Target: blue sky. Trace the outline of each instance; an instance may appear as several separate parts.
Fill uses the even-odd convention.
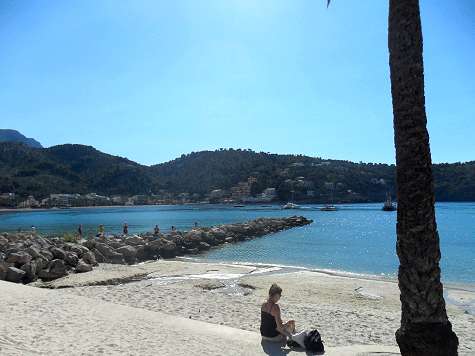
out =
[[[14,128],[48,146],[64,143],[88,144],[108,153],[124,156],[145,164],[160,163],[189,152],[224,147],[244,148],[279,153],[297,153],[328,158],[370,162],[394,163],[394,153],[387,42],[388,1],[380,0],[349,1],[334,0],[328,10],[324,0],[235,0],[117,1],[113,0],[39,1],[0,0],[0,128]],[[425,58],[426,101],[434,163],[475,160],[475,109],[474,105],[475,91],[475,0],[421,0]]]

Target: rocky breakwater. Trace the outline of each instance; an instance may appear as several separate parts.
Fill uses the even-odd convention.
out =
[[[47,238],[32,234],[18,233],[6,233],[0,234],[0,280],[22,283],[29,283],[39,279],[46,281],[57,279],[71,273],[80,273],[89,271],[99,263],[130,264],[150,260],[197,254],[216,246],[248,240],[291,228],[309,224],[313,221],[301,216],[294,216],[283,218],[261,218],[243,223],[229,224],[210,227],[198,227],[188,231],[175,231],[164,234],[155,235],[148,233],[126,237],[122,236],[112,236],[105,238],[90,239],[79,243],[66,242],[62,239],[57,237]]]

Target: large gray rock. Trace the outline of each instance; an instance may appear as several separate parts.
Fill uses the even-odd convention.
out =
[[[125,262],[122,254],[121,253],[113,252],[109,257],[108,255],[109,262],[113,264],[125,264]]]
[[[24,264],[21,268],[25,273],[23,280],[25,283],[29,283],[37,280],[37,263],[35,260],[31,260],[33,261]]]
[[[63,260],[59,259],[54,259],[49,263],[47,268],[39,272],[38,275],[42,280],[47,281],[53,280],[64,276],[67,275],[67,269],[65,264]]]
[[[199,244],[202,240],[202,232],[199,230],[191,230],[185,234],[183,238],[186,245],[190,247],[198,247]]]
[[[9,243],[8,239],[4,238],[6,237],[0,236],[0,251],[5,251]]]
[[[122,246],[115,251],[122,254],[124,259],[128,264],[132,264],[136,263],[137,257],[137,251],[134,247],[130,246],[126,245],[128,246]]]
[[[159,251],[160,256],[164,258],[172,258],[176,257],[176,244],[172,242],[168,242],[163,244]]]
[[[134,236],[126,238],[125,241],[126,244],[129,245],[135,246],[139,245],[143,245],[145,240],[135,234]]]
[[[124,246],[124,242],[120,240],[114,240],[116,241],[111,241],[107,244],[115,250],[123,246]]]
[[[44,249],[40,251],[41,256],[45,259],[49,261],[53,260],[54,258],[53,254],[48,250]]]
[[[204,251],[209,250],[211,246],[208,244],[204,242],[200,242],[198,246],[198,248],[200,251]]]
[[[137,259],[140,261],[155,260],[159,257],[159,253],[157,254],[157,250],[148,245],[142,245],[144,246],[139,246],[137,249]]]
[[[7,234],[3,236],[10,242],[15,242],[19,240],[20,238],[18,234]]]
[[[5,280],[7,275],[8,267],[8,265],[4,262],[0,262],[0,280]]]
[[[202,242],[206,243],[211,246],[216,246],[223,242],[225,240],[223,239],[222,241],[217,239],[213,233],[207,232],[203,232],[202,235]]]
[[[114,249],[104,243],[97,242],[95,246],[96,249],[104,256],[108,258],[112,257],[115,253]],[[97,256],[96,257],[97,259]]]
[[[89,252],[89,249],[86,247],[79,244],[73,243],[66,243],[64,246],[65,249],[76,254],[78,258],[81,258],[85,253]]]
[[[55,260],[56,259],[65,260],[66,256],[66,254],[64,250],[57,247],[52,247],[51,249],[50,247],[50,252],[51,252]]]
[[[93,255],[94,253],[95,258],[98,263],[106,263],[108,261],[104,255],[98,250],[94,248],[92,251]]]
[[[5,261],[9,263],[15,264],[15,266],[20,267],[26,263],[30,262],[32,258],[28,253],[24,252],[17,252],[15,253],[11,253],[6,255]]]
[[[78,256],[74,253],[70,251],[66,252],[65,253],[65,257],[64,261],[70,266],[74,267],[78,264],[79,260]]]
[[[93,266],[97,266],[98,264],[96,260],[95,256],[91,251],[87,251],[89,252],[83,254],[81,258],[85,263]]]
[[[34,246],[30,246],[26,251],[33,259],[37,258],[41,256],[40,253],[40,249]]]
[[[77,273],[81,273],[88,272],[92,270],[92,266],[89,264],[88,264],[81,260],[77,265],[75,269],[75,270]]]
[[[22,282],[23,277],[25,276],[26,272],[22,270],[15,267],[8,267],[6,278],[6,280],[11,282],[18,283]]]
[[[96,240],[94,239],[89,239],[85,241],[82,245],[87,248],[91,251],[95,248],[96,242]]]
[[[51,244],[48,240],[39,236],[36,236],[33,241],[35,242],[33,243],[41,249],[45,249],[48,248]]]
[[[220,244],[224,243],[227,236],[224,230],[220,228],[213,228],[208,232],[208,236],[214,240],[215,244]],[[205,242],[209,243],[210,241],[208,238]]]
[[[162,239],[155,239],[157,240],[150,241],[148,244],[148,246],[152,249],[156,251],[159,251],[162,247],[165,242],[166,244],[166,241]]]
[[[47,268],[49,261],[45,258],[41,256],[33,260],[36,264],[36,268],[38,274],[40,270]]]

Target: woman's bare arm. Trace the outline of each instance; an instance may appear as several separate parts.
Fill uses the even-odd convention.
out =
[[[273,306],[271,313],[274,317],[276,322],[277,327],[277,331],[282,334],[290,337],[291,335],[284,327],[281,317],[280,307],[277,304]]]

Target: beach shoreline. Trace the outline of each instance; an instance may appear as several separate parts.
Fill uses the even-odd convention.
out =
[[[259,305],[265,300],[270,283],[278,283],[284,290],[281,304],[284,319],[295,319],[299,329],[318,328],[322,334],[326,346],[335,347],[362,344],[396,346],[394,333],[399,326],[400,314],[399,290],[396,282],[334,275],[306,270],[288,270],[274,266],[200,262],[177,260],[162,260],[130,266],[101,265],[92,272],[67,276],[49,283],[48,288],[57,288],[56,292],[86,297],[92,299],[205,322],[258,333],[259,319]],[[475,347],[472,329],[475,324],[475,317],[467,312],[463,306],[468,302],[475,302],[475,292],[446,289],[447,295],[457,303],[447,303],[448,313],[453,326],[460,339],[460,355],[469,355]]]

